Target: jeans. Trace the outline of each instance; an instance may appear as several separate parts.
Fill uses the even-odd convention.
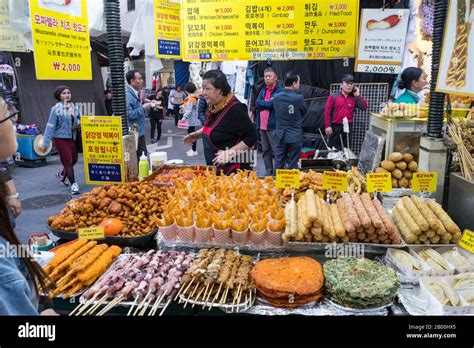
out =
[[[180,112],[179,114],[180,106],[180,105],[173,104],[173,112],[175,119],[175,125],[176,127],[180,118]]]
[[[154,138],[155,132],[155,128],[157,131],[157,140],[158,142],[161,138],[162,128],[162,120],[157,118],[152,117],[150,118],[151,130],[151,140],[155,139]]]
[[[262,154],[264,162],[265,168],[265,176],[273,176],[273,161],[275,150],[275,130],[268,131],[266,130],[260,130],[260,133],[262,145]]]
[[[298,164],[300,157],[300,152],[302,147],[302,143],[280,143],[276,145],[275,165],[275,169],[285,169],[285,163],[288,169],[298,169]]]
[[[187,129],[188,134],[190,134],[194,132],[196,130],[196,126],[189,126],[188,131]],[[195,151],[196,151],[197,146],[197,142],[193,142],[192,145],[192,150]]]

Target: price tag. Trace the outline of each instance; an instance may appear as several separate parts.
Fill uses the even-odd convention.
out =
[[[324,171],[322,181],[322,186],[323,190],[328,190],[341,191],[345,192],[347,190],[348,176],[347,172],[338,172]]]
[[[105,238],[104,233],[104,228],[102,227],[92,227],[90,228],[83,228],[78,230],[78,233],[79,239],[85,239],[90,240],[99,239],[103,239]]]
[[[413,173],[412,182],[412,192],[418,192],[422,191],[427,192],[435,192],[437,187],[438,172],[422,172],[418,173]]]
[[[465,229],[462,237],[458,244],[461,247],[472,253],[474,253],[474,232],[467,229]]]
[[[370,192],[391,192],[392,190],[392,182],[391,173],[368,173],[367,176],[367,191]]]
[[[298,170],[291,170],[277,169],[276,172],[276,184],[277,188],[282,188],[280,189],[288,188],[299,189],[299,183],[300,171]]]

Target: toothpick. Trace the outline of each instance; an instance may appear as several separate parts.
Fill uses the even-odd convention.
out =
[[[194,308],[196,304],[196,303],[198,300],[200,296],[205,289],[204,287],[203,287],[198,294],[194,300],[194,302],[192,306],[192,308]]]
[[[97,297],[98,297],[99,293],[96,293],[92,298],[88,300],[83,304],[81,308],[76,314],[76,316],[80,315],[83,311],[93,303]],[[72,316],[72,313],[71,314]]]
[[[97,316],[102,316],[112,309],[114,307],[120,302],[122,301],[123,297],[123,295],[121,295],[117,298],[116,298],[110,302],[107,306],[98,313]]]
[[[169,300],[168,301],[165,306],[160,313],[159,316],[162,316],[169,305],[172,301],[171,299]]]
[[[99,301],[86,312],[83,314],[84,316],[89,314],[92,315],[99,306],[107,299],[108,295],[109,294],[105,294]]]
[[[196,277],[192,278],[191,282],[189,282],[186,288],[183,292],[183,296],[185,294],[193,283]],[[184,283],[180,290],[176,296],[174,300],[176,300],[181,292],[181,291],[184,287],[185,286]]]
[[[142,307],[145,302],[150,294],[152,290],[151,288],[150,288],[146,295],[136,309],[133,314],[134,317]]]
[[[229,287],[227,287],[225,292],[224,293],[220,302],[218,303],[222,304],[225,304],[227,297],[229,289]]]
[[[198,287],[199,287],[200,283],[197,283],[196,286],[190,295],[186,298],[185,303],[183,308],[186,308],[187,305],[192,298]]]
[[[144,305],[142,310],[139,314],[139,316],[143,316],[148,308],[150,303],[153,299],[153,298],[151,295],[150,297],[146,303]]]

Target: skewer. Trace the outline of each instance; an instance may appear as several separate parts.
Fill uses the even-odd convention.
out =
[[[131,316],[129,315],[131,314],[134,307],[138,300],[138,294],[135,298],[135,299],[128,313],[127,312],[127,316]]]
[[[102,316],[112,309],[114,307],[119,303],[121,302],[124,296],[122,295],[120,295],[120,296],[111,301],[108,305],[97,314],[97,316]]]
[[[132,315],[134,316],[137,315],[138,311],[140,310],[150,294],[152,290],[151,288],[150,288],[146,295],[136,309]]]
[[[241,298],[243,290],[241,288],[239,284],[238,296],[237,303],[236,301],[237,307],[237,312],[239,312],[240,308],[239,303],[240,305],[241,299]]]
[[[159,305],[165,296],[166,296],[167,292],[164,293],[158,297],[157,298],[150,311],[149,315],[155,315],[156,312]]]
[[[192,278],[191,282],[189,282],[187,286],[186,285],[186,289],[183,292],[183,294],[185,294],[194,281],[195,280],[195,276],[194,278]],[[182,290],[184,289],[185,285],[184,283],[183,285],[180,289],[178,293],[174,299],[176,301],[178,297],[181,293]]]
[[[192,306],[192,308],[194,308],[196,304],[196,303],[199,299],[200,295],[202,294],[205,289],[204,286],[200,291],[196,297]]]
[[[84,316],[89,314],[92,315],[101,304],[107,299],[108,295],[109,294],[105,294],[99,301],[86,312],[82,315]]]
[[[207,297],[205,300],[204,304],[203,304],[202,308],[203,310],[206,306],[212,293],[214,287],[214,283],[212,283],[212,285]]]
[[[69,316],[75,315],[73,314],[76,313],[79,309],[80,308],[85,305],[85,303],[81,303],[83,304],[80,304],[74,308],[74,310],[69,313]]]
[[[160,313],[159,316],[162,316],[169,305],[172,301],[173,300],[169,299],[165,306]]]
[[[227,297],[229,289],[229,287],[227,287],[224,293],[223,294],[223,295],[220,302],[218,303],[222,304],[225,304]]]
[[[139,316],[143,316],[147,309],[148,309],[149,305],[153,299],[153,298],[151,295],[150,297],[146,303],[144,305],[142,310],[139,314]]]
[[[98,297],[99,293],[96,293],[93,297],[84,303],[80,309],[76,314],[76,316],[78,316],[88,307],[94,302],[97,297]],[[72,313],[71,314],[72,316]]]
[[[187,305],[192,298],[198,287],[199,287],[200,283],[197,283],[196,286],[192,292],[190,296],[189,295],[185,301],[184,307],[182,308],[186,308]]]
[[[215,303],[216,300],[218,299],[219,295],[220,292],[222,287],[222,283],[221,282],[217,292],[209,306],[208,312],[209,311],[210,311],[212,307]]]

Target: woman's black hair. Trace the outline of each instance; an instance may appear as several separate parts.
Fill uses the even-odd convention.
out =
[[[190,94],[193,94],[197,89],[196,85],[194,83],[190,82],[186,83],[185,87],[185,91]]]
[[[212,70],[208,71],[203,75],[202,79],[205,80],[209,80],[213,87],[220,90],[222,95],[227,96],[230,92],[231,94],[231,88],[224,73],[217,69],[216,70]]]
[[[292,71],[290,71],[285,75],[285,79],[284,83],[285,87],[289,87],[293,85],[293,83],[295,83],[299,81],[299,76],[296,72]]]
[[[411,87],[411,83],[414,81],[418,81],[421,76],[422,76],[423,72],[423,70],[419,68],[415,67],[409,67],[404,70],[401,75],[400,80],[398,84],[399,89],[410,89]]]
[[[70,91],[71,91],[70,87],[69,87],[66,85],[60,85],[58,86],[57,86],[54,92],[54,98],[59,101],[61,101],[61,97],[60,97],[63,91],[67,89]]]

